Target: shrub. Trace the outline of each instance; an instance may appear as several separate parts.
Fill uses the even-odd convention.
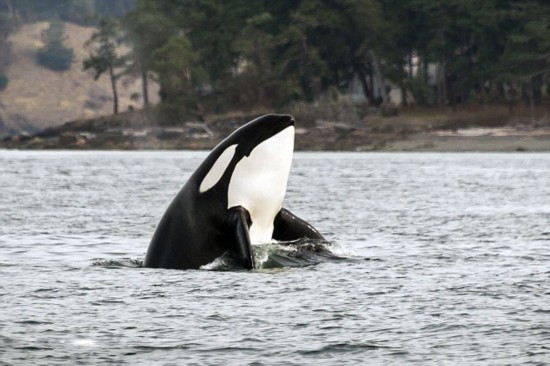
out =
[[[47,29],[41,34],[42,40],[45,44],[44,47],[39,50],[37,54],[37,60],[40,65],[55,71],[64,71],[70,69],[72,63],[74,58],[74,51],[63,44],[66,38],[63,23],[59,21],[52,21]]]
[[[45,48],[38,51],[37,56],[37,60],[39,64],[45,67],[55,71],[64,71],[70,69],[72,63],[74,58],[74,53],[72,49],[67,48],[63,47],[59,47],[58,49],[52,48]]]
[[[7,76],[3,74],[0,74],[0,90],[5,90],[8,84],[8,80],[9,81]]]

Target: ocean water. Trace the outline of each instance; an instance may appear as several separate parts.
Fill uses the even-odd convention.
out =
[[[295,153],[285,206],[314,225],[332,242],[331,250],[345,259],[320,259],[305,265],[247,271],[214,268],[188,271],[145,269],[140,266],[152,234],[167,205],[206,153],[202,152],[146,152],[0,151],[0,365],[354,365],[388,365],[411,364],[434,365],[541,365],[550,364],[550,154],[465,154]]]

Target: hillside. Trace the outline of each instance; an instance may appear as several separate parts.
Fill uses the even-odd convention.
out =
[[[94,81],[90,73],[82,71],[82,60],[88,56],[88,50],[83,46],[94,30],[92,27],[84,27],[70,23],[64,24],[68,38],[65,44],[74,49],[75,59],[72,68],[64,72],[55,72],[39,66],[36,62],[36,52],[42,45],[40,34],[48,25],[46,21],[23,26],[10,36],[11,50],[11,60],[6,73],[9,79],[8,87],[0,93],[0,137],[15,132],[39,130],[58,125],[70,120],[92,118],[112,113],[112,100],[110,83],[107,76],[102,76],[98,81]],[[120,81],[119,89],[120,110],[127,110],[130,106],[141,107],[141,98],[132,101],[132,94],[141,95],[141,87],[138,78],[127,79]],[[153,84],[149,94],[152,102],[156,101],[158,89]]]

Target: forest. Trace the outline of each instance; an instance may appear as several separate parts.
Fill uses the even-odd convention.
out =
[[[277,109],[299,102],[309,103],[346,92],[354,80],[361,85],[368,105],[378,106],[389,101],[385,85],[390,83],[401,90],[403,105],[446,106],[463,106],[524,101],[533,105],[545,104],[550,93],[550,3],[546,0],[298,0],[291,1],[229,0],[0,0],[0,87],[9,82],[2,73],[7,36],[19,25],[39,20],[59,20],[97,26],[97,30],[87,44],[91,50],[90,58],[79,66],[93,71],[96,78],[106,73],[111,78],[116,111],[116,90],[118,78],[130,72],[142,76],[144,108],[148,106],[148,80],[153,79],[160,85],[161,110],[168,115],[201,117],[205,114],[232,110]],[[126,45],[130,52],[118,55],[120,44]]]

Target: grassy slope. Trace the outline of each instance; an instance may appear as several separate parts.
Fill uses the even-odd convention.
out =
[[[40,67],[36,62],[36,52],[42,45],[39,33],[48,26],[47,22],[41,22],[24,26],[9,37],[12,47],[12,61],[7,70],[9,81],[8,88],[0,93],[0,119],[9,127],[16,129],[28,125],[40,129],[61,124],[69,120],[84,118],[91,118],[112,113],[112,97],[110,83],[107,76],[102,76],[98,81],[94,81],[90,73],[82,71],[82,60],[87,57],[88,51],[84,46],[94,29],[90,27],[83,27],[67,22],[65,29],[68,36],[66,44],[75,51],[75,60],[71,69],[64,72],[56,72]],[[140,101],[136,102],[130,99],[131,93],[140,93],[141,88],[138,79],[120,82],[120,110],[126,110],[131,104],[139,107]],[[153,88],[150,92],[151,98],[155,98],[157,90]]]

